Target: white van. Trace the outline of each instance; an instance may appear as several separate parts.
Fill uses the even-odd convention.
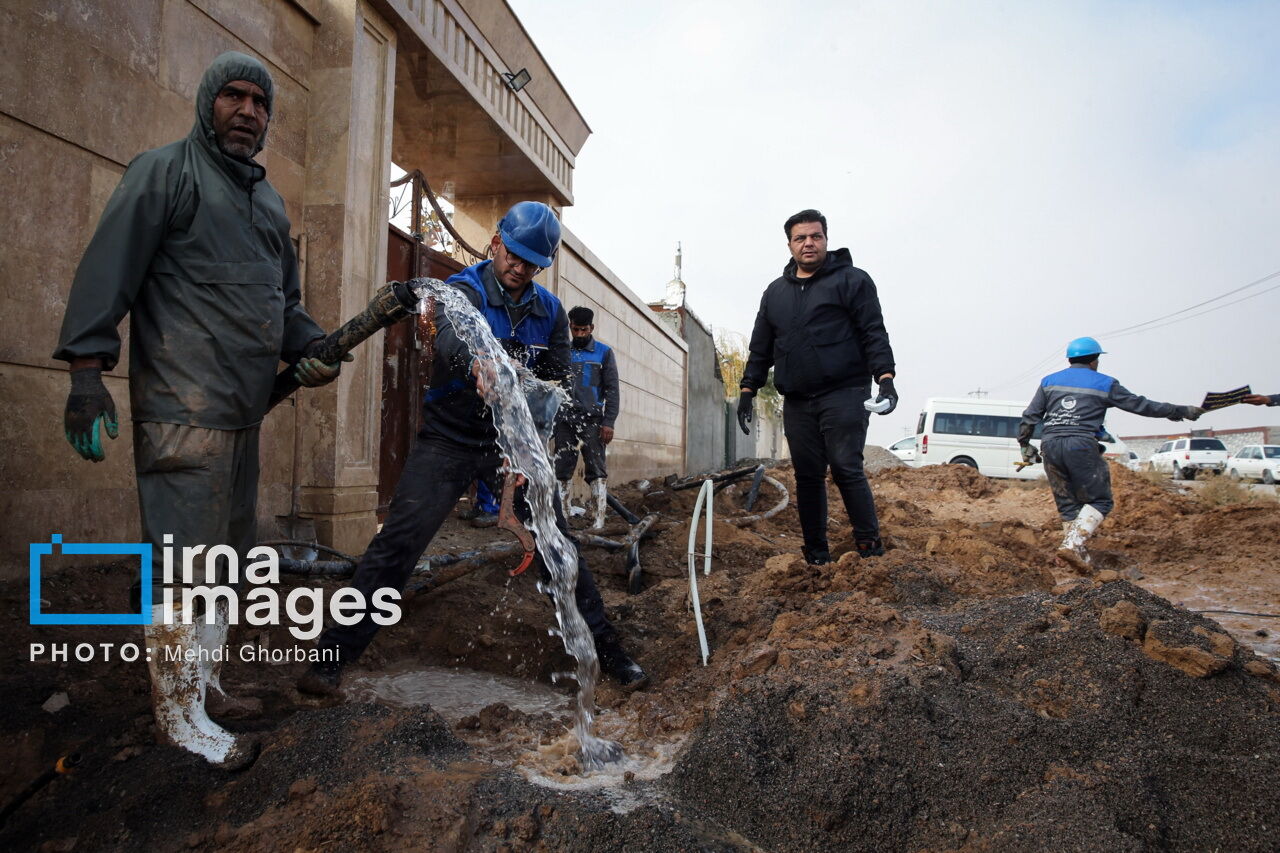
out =
[[[1040,479],[1045,476],[1042,463],[1016,470],[1015,464],[1022,462],[1017,437],[1026,402],[967,397],[939,397],[928,399],[917,425],[917,441],[914,465],[961,464],[976,468],[986,476],[1025,479]],[[1124,464],[1128,458],[1128,447],[1107,433],[1099,439],[1106,457]],[[1041,428],[1038,424],[1031,443],[1038,448]]]

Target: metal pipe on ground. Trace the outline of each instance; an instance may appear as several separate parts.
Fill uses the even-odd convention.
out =
[[[739,526],[746,525],[775,516],[785,508],[789,501],[789,491],[780,481],[768,476],[764,476],[763,480],[778,489],[781,494],[781,498],[775,506],[763,513],[745,516],[730,517],[725,519],[728,523]]]

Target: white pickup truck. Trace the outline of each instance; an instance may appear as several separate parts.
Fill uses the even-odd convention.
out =
[[[1192,480],[1200,471],[1210,471],[1215,474],[1221,474],[1225,469],[1228,456],[1228,451],[1221,440],[1214,438],[1204,438],[1188,437],[1165,442],[1152,456],[1148,464],[1149,470],[1170,473],[1175,480]]]

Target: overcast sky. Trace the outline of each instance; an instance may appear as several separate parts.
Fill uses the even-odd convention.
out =
[[[1029,400],[1040,376],[1058,368],[1067,339],[1095,335],[1109,352],[1101,367],[1137,394],[1171,402],[1198,403],[1205,392],[1249,383],[1260,393],[1280,393],[1280,289],[1186,322],[1136,334],[1106,334],[1174,312],[1280,271],[1280,3],[754,2],[508,0],[594,131],[578,159],[567,223],[641,298],[661,299],[677,241],[682,241],[689,304],[707,323],[749,335],[760,294],[789,258],[781,223],[797,209],[816,206],[828,216],[831,248],[846,247],[877,284],[898,365],[901,406],[892,416],[872,418],[871,442],[886,444],[913,430],[924,399],[989,389],[991,398]],[[1280,409],[1239,406],[1206,416],[1199,424],[1221,428],[1280,423]],[[1173,425],[1113,411],[1107,425],[1118,435],[1166,433]],[[1280,285],[1279,276],[1222,302]]]

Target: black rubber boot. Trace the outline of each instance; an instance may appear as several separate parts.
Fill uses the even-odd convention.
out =
[[[300,677],[296,684],[296,688],[302,693],[318,696],[324,696],[328,697],[341,695],[340,686],[343,664],[336,661],[321,661],[312,664],[304,675]]]
[[[597,649],[602,672],[617,682],[627,691],[637,690],[646,687],[650,681],[649,675],[618,645],[613,644]]]
[[[855,544],[859,558],[870,558],[884,555],[885,551],[882,541],[879,537],[873,539],[861,540],[857,540]]]

